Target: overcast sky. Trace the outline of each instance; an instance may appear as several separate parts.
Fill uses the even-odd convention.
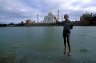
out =
[[[0,23],[11,23],[9,22],[17,23],[23,21],[27,19],[31,19],[36,20],[36,16],[38,12],[39,16],[39,21],[43,20],[44,16],[45,16],[49,13],[47,12],[51,12],[55,15],[57,15],[57,10],[60,10],[60,17],[65,14],[67,14],[65,13],[69,14],[70,18],[70,20],[79,20],[79,18],[83,13],[88,12],[96,13],[96,2],[95,2],[96,0],[0,0]]]

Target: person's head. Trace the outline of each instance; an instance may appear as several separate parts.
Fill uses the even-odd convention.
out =
[[[69,18],[68,14],[65,14],[64,17],[65,21],[66,20]]]

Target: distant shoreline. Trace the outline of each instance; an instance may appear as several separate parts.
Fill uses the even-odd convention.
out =
[[[63,26],[63,25],[55,23],[36,23],[32,24],[0,24],[0,27],[26,27],[39,26]],[[76,24],[73,26],[96,26],[96,25],[76,25]]]

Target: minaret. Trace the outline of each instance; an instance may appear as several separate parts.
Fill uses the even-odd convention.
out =
[[[62,22],[64,18],[64,17],[62,14]]]
[[[57,18],[59,22],[59,9],[57,12]]]
[[[37,14],[37,24],[39,20],[38,17],[39,19],[38,14],[37,12]]]

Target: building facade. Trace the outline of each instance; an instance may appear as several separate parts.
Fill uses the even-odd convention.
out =
[[[29,19],[27,19],[26,22],[26,24],[32,24],[36,22]]]
[[[43,22],[46,23],[53,23],[57,21],[53,18],[55,17],[50,11],[46,17],[45,15]]]

